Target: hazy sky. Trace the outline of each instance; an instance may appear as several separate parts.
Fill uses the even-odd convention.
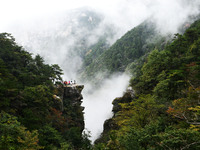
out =
[[[0,31],[2,32],[3,29],[8,25],[12,23],[17,21],[18,22],[25,20],[33,19],[36,17],[42,17],[59,12],[81,7],[88,6],[96,8],[104,8],[113,7],[117,5],[120,1],[121,0],[108,0],[110,1],[102,0],[0,0],[1,9],[0,10],[0,16],[1,20]]]
[[[171,30],[175,27],[181,23],[186,19],[188,15],[195,14],[199,11],[200,0],[0,0],[1,9],[0,10],[0,15],[1,21],[0,28],[0,32],[4,32],[9,29],[8,26],[17,22],[22,23],[25,21],[30,21],[36,18],[41,18],[64,11],[76,8],[87,6],[92,7],[102,12],[107,16],[107,20],[111,20],[113,22],[126,29],[129,29],[133,27],[138,24],[149,16],[153,16],[160,27],[161,28],[165,27],[170,28],[167,30]]]

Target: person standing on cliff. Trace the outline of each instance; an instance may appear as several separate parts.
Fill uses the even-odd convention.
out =
[[[65,87],[68,83],[67,81],[64,81],[64,82]]]

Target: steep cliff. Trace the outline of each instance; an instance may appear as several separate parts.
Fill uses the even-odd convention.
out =
[[[81,106],[82,100],[83,98],[81,93],[84,87],[84,85],[72,85],[70,86],[64,87],[63,98],[63,113],[65,114],[69,114],[70,111],[72,113],[70,114],[71,118],[73,123],[74,121],[73,126],[79,127],[81,130],[81,134],[84,128],[84,122],[83,113],[84,107]]]
[[[78,149],[83,146],[85,138],[81,135],[85,127],[83,113],[84,107],[81,106],[82,101],[83,97],[81,93],[84,87],[84,85],[78,85],[76,84],[64,86],[62,84],[58,86],[57,87],[57,95],[54,95],[55,98],[54,105],[55,110],[53,110],[54,121],[53,124],[59,131],[63,133],[64,138],[71,143],[75,149]],[[61,114],[59,115],[54,115],[56,114]]]

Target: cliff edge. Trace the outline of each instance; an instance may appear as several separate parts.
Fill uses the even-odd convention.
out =
[[[83,131],[85,126],[84,123],[84,118],[83,113],[84,107],[81,106],[83,97],[81,93],[84,87],[84,85],[81,85],[74,84],[70,85],[62,86],[64,85],[57,87],[57,95],[54,95],[55,103],[54,102],[54,107],[61,112],[66,121],[64,122],[67,124],[67,128],[72,128],[70,127],[76,128],[78,129],[80,134],[82,134],[82,130]]]
[[[82,100],[83,98],[81,93],[84,87],[84,85],[69,85],[65,87],[64,88],[62,100],[63,104],[63,110],[62,110],[64,114],[67,114],[72,117],[70,119],[71,121],[73,126],[79,127],[79,128],[81,131],[81,133],[84,129],[84,120],[83,113],[84,107],[81,106]]]

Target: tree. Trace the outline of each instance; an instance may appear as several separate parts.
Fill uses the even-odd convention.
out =
[[[40,128],[43,124],[47,123],[47,117],[50,112],[50,107],[52,103],[53,105],[53,96],[52,92],[47,86],[43,85],[37,85],[39,86],[31,87],[26,87],[21,93],[21,97],[23,105],[22,106],[18,111],[19,111],[22,117],[19,118],[22,123],[27,127],[30,129],[36,129]]]
[[[154,99],[151,95],[142,95],[137,99],[135,99],[130,103],[121,104],[122,108],[122,111],[117,115],[120,116],[115,119],[116,120],[119,126],[125,126],[129,125],[130,126],[134,126],[138,128],[142,128],[146,125],[152,121],[156,119],[158,112],[162,107],[163,109],[163,105],[157,104]]]
[[[156,142],[156,147],[158,147],[158,149],[178,149],[182,150],[187,149],[198,150],[200,147],[200,133],[196,131],[188,129],[172,129],[168,128],[170,129],[165,129],[167,130],[163,133],[156,134],[154,137],[154,139]]]
[[[168,107],[170,108],[167,110],[168,113],[172,115],[176,118],[178,118],[187,122],[188,124],[193,125],[200,125],[200,117],[199,110],[200,92],[200,88],[198,88],[194,89],[193,87],[189,87],[189,88],[186,92],[186,96],[185,98],[181,98],[173,101],[172,103],[172,107]]]
[[[26,128],[17,121],[17,118],[2,111],[0,114],[0,149],[7,149],[26,150],[38,150],[43,148],[41,145],[40,147],[38,143],[39,141],[38,136],[38,132],[39,131],[35,130],[31,132],[27,130],[26,129]]]
[[[44,149],[47,150],[57,149],[57,148],[61,149],[65,147],[66,149],[67,150],[71,148],[70,143],[68,143],[56,129],[49,125],[46,125],[40,129],[39,132],[40,133],[39,137],[40,141],[40,145],[44,146]]]

